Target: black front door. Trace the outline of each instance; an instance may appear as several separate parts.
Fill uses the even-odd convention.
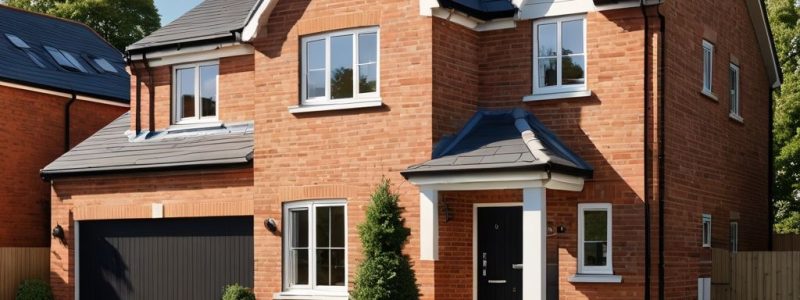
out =
[[[478,300],[499,299],[513,300],[522,298],[522,207],[517,205],[512,207],[478,207],[477,212],[477,269],[478,287],[477,285]]]

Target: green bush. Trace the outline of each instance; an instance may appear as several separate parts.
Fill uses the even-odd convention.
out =
[[[225,286],[225,290],[223,295],[222,300],[256,300],[255,295],[251,289],[242,286],[238,284],[231,285]]]
[[[363,247],[364,259],[359,266],[355,279],[354,288],[351,294],[352,298],[358,300],[413,300],[419,298],[419,290],[408,256],[401,252],[410,234],[410,229],[406,228],[401,214],[402,210],[398,205],[398,195],[390,191],[390,184],[388,180],[384,179],[372,196],[372,203],[368,208],[366,214],[366,221],[358,226],[358,230]]]
[[[36,279],[32,279],[30,280],[26,280],[21,283],[17,291],[15,299],[18,300],[52,300],[53,298],[52,292],[48,284],[42,280]]]

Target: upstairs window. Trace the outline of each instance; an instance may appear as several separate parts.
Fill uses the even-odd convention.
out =
[[[369,28],[334,32],[302,38],[302,69],[301,100],[302,105],[319,105],[379,100],[379,35],[378,28]]]
[[[704,39],[702,43],[703,49],[703,82],[702,93],[709,95],[713,95],[712,89],[713,69],[714,45]]]
[[[534,94],[544,94],[582,91],[586,90],[586,59],[585,46],[586,42],[585,31],[586,25],[585,16],[571,16],[561,18],[540,20],[534,23]]]
[[[730,90],[730,116],[736,119],[741,120],[740,107],[740,74],[739,67],[734,64],[730,64],[729,70]]]
[[[173,75],[175,95],[173,101],[173,107],[175,114],[176,123],[187,123],[209,121],[217,120],[218,110],[218,87],[219,65],[217,61],[207,62],[175,66]]]
[[[712,230],[711,223],[711,215],[709,214],[703,214],[702,217],[702,247],[710,248],[711,246],[711,234]]]
[[[578,205],[578,274],[603,274],[608,275],[613,274],[612,261],[612,208],[610,203],[583,203]]]

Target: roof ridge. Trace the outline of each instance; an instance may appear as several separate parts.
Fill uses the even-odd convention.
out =
[[[523,141],[534,158],[534,160],[539,160],[547,164],[552,158],[543,151],[545,148],[528,122],[527,117],[531,114],[519,108],[516,108],[511,112],[515,120],[514,125],[520,132]]]

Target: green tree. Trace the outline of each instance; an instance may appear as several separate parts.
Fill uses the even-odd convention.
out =
[[[404,226],[405,219],[401,216],[402,209],[398,205],[399,196],[390,190],[390,182],[385,178],[372,195],[372,202],[367,210],[365,223],[359,225],[358,229],[363,248],[364,259],[359,266],[355,279],[352,297],[357,300],[406,300],[419,298],[419,291],[414,274],[407,256],[401,252],[410,234],[410,230]]]
[[[774,150],[772,154],[775,158],[775,182],[774,191],[776,226],[776,230],[780,232],[800,232],[800,177],[800,73],[798,69],[800,57],[800,28],[798,24],[800,13],[794,0],[767,0],[767,6],[770,24],[772,29],[780,63],[784,76],[783,84],[780,90],[775,92],[774,97]]]
[[[160,17],[152,0],[0,0],[10,6],[82,22],[92,28],[115,47],[121,51],[127,46],[145,37],[160,27]]]

